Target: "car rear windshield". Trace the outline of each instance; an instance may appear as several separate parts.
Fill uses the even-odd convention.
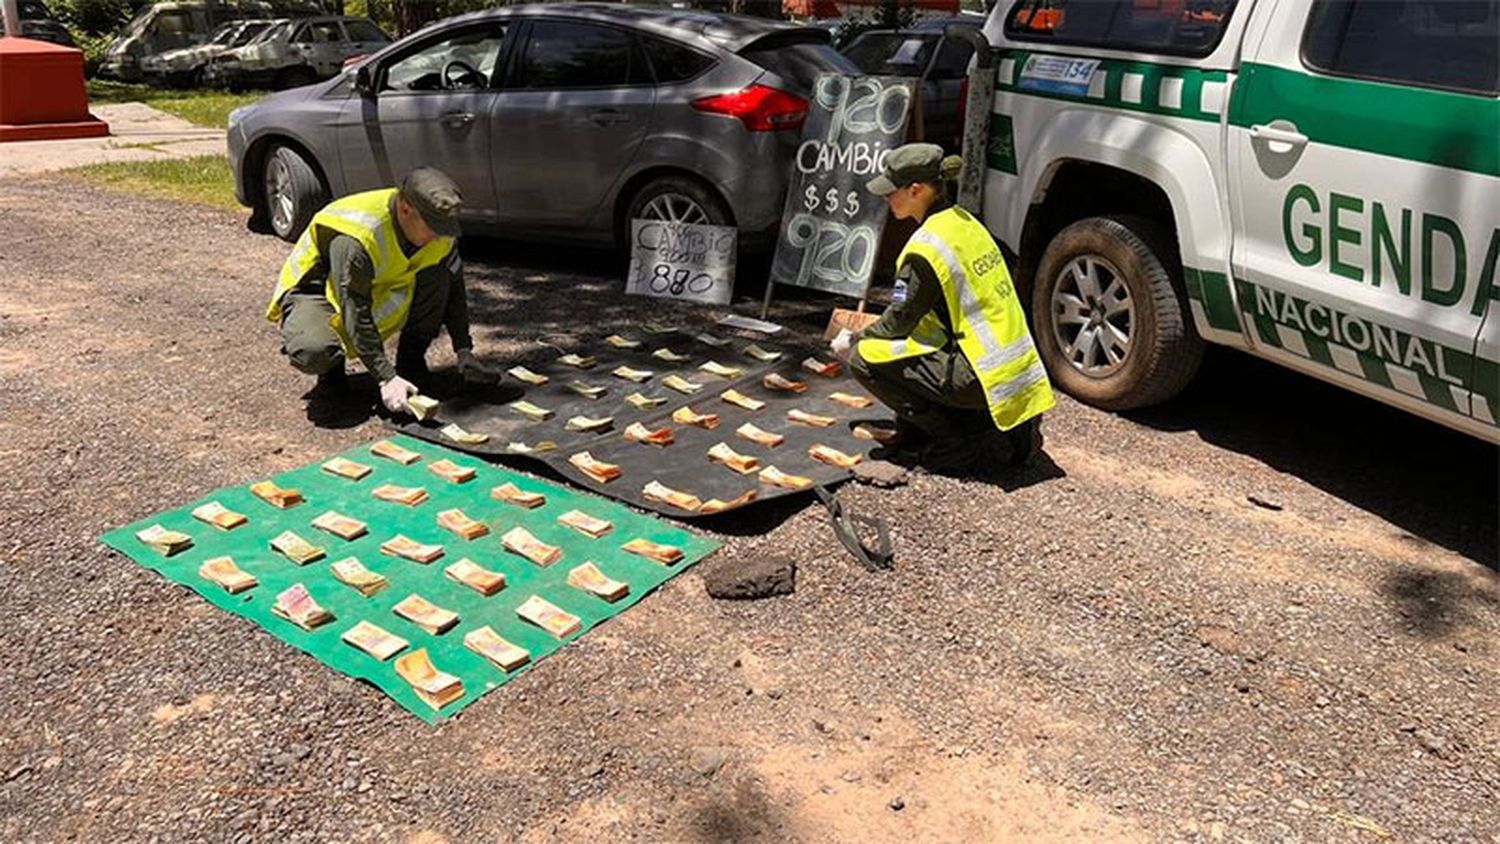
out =
[[[930,62],[939,40],[938,35],[927,35],[892,33],[870,33],[859,37],[845,51],[845,56],[867,74],[912,77],[920,76]]]
[[[1021,0],[1011,10],[1005,22],[1005,34],[1013,40],[1199,57],[1209,55],[1218,44],[1235,6],[1235,0]]]
[[[764,39],[754,42],[738,54],[784,80],[794,93],[805,96],[810,94],[818,76],[824,73],[862,74],[859,68],[825,42],[822,35],[811,34],[803,36],[774,40]]]

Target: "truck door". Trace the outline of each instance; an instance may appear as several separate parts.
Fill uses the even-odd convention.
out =
[[[1500,301],[1492,300],[1488,304],[1487,312],[1475,345],[1473,388],[1471,407],[1473,417],[1481,423],[1490,427],[1491,439],[1496,438],[1497,422],[1500,418]]]
[[[1477,430],[1473,412],[1475,342],[1494,290],[1500,221],[1500,162],[1497,46],[1500,42],[1500,0],[1283,0],[1265,8],[1264,38],[1247,42],[1244,64],[1230,104],[1228,143],[1235,233],[1233,259],[1239,303],[1252,325],[1251,338],[1261,354],[1450,425],[1493,438],[1494,427]]]

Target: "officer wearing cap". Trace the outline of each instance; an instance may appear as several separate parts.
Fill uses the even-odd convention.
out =
[[[281,326],[283,352],[298,371],[317,376],[321,392],[345,386],[345,361],[356,356],[379,383],[382,403],[394,413],[408,413],[406,400],[429,375],[424,354],[441,329],[446,327],[463,376],[493,378],[495,373],[475,358],[470,337],[465,286],[457,244],[461,196],[455,183],[438,169],[417,167],[397,188],[370,191],[339,198],[315,215],[287,258],[266,315]],[[384,340],[400,334],[395,365],[385,355]]]
[[[848,362],[856,379],[897,413],[897,430],[886,444],[916,453],[925,465],[941,472],[971,467],[987,439],[1006,440],[1012,465],[1026,464],[1041,446],[1040,415],[1055,404],[1050,384],[1030,336],[1021,306],[999,248],[982,223],[949,201],[944,183],[956,180],[963,161],[956,156],[944,157],[940,146],[916,143],[890,151],[880,176],[866,184],[869,191],[886,199],[895,218],[916,220],[920,225],[897,258],[897,290],[906,289],[877,322],[855,335],[843,330],[832,342],[833,351]]]

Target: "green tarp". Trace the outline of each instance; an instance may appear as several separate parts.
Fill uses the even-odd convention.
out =
[[[374,470],[369,476],[354,482],[321,471],[323,460],[271,478],[280,486],[299,489],[306,501],[283,511],[251,495],[248,484],[223,489],[185,506],[109,532],[101,540],[137,562],[193,590],[218,607],[255,621],[269,632],[337,670],[372,683],[429,724],[450,716],[566,644],[519,618],[514,611],[530,595],[538,595],[582,619],[582,627],[569,641],[634,604],[649,592],[718,548],[718,543],[599,497],[524,476],[427,442],[396,435],[390,440],[423,455],[409,467],[372,455],[366,443],[341,454]],[[408,652],[425,646],[438,669],[462,678],[466,694],[437,713],[395,673],[395,657],[383,663],[341,641],[340,635],[363,619],[411,642]],[[508,674],[463,646],[464,633],[485,625],[532,653],[530,664]],[[336,619],[309,632],[271,612],[278,593],[300,582]],[[460,615],[457,626],[434,636],[393,613],[393,606],[413,592]],[[568,585],[567,572],[585,561],[594,561],[607,576],[629,583],[629,595],[611,604]],[[543,541],[563,548],[562,560],[545,569],[503,549],[500,537],[514,526],[523,526]],[[204,560],[226,555],[259,580],[257,587],[233,596],[197,574]],[[443,569],[464,557],[506,576],[507,586],[490,598],[448,578]],[[368,598],[331,576],[331,563],[352,556],[391,581],[387,588]],[[425,565],[382,554],[380,544],[398,534],[446,548],[444,557]],[[286,529],[327,550],[326,557],[301,567],[270,549],[270,540]],[[134,534],[154,524],[191,535],[193,546],[169,557],[141,543]],[[368,523],[369,534],[349,542],[311,526],[312,520],[329,509]],[[670,567],[620,550],[625,541],[639,537],[682,548],[684,559]],[[436,514],[452,507],[489,526],[490,534],[468,542],[438,525]],[[247,523],[226,532],[192,518],[192,509],[211,500],[248,517]],[[613,531],[597,540],[557,523],[557,516],[574,509],[614,523]],[[414,508],[373,498],[371,490],[385,483],[423,487],[431,498]],[[546,504],[530,511],[492,498],[490,490],[507,482],[546,496]],[[473,481],[455,485],[428,470],[431,462],[445,458],[478,471]]]

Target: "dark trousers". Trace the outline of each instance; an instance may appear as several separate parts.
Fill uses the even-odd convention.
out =
[[[934,437],[947,437],[979,429],[981,423],[993,428],[993,423],[989,421],[982,387],[969,364],[961,355],[942,351],[885,363],[872,363],[863,359],[856,349],[850,357],[850,370],[857,381],[896,413],[898,419]]]
[[[1029,452],[1034,430],[1040,425],[1040,417],[1033,418],[1008,431],[1000,432],[991,418],[981,384],[968,362],[961,354],[942,351],[887,363],[874,364],[863,359],[855,349],[850,358],[850,372],[863,387],[893,410],[900,421],[917,428],[936,441],[946,441],[949,445],[979,444],[986,438],[1003,440],[1013,454],[1023,451]]]
[[[294,368],[306,374],[320,375],[344,364],[342,345],[331,325],[334,309],[321,292],[305,293],[295,290],[288,293],[283,302],[282,335],[282,350]],[[430,279],[424,278],[415,285],[411,307],[406,322],[400,330],[398,364],[421,359],[442,328],[452,285],[445,274]]]

